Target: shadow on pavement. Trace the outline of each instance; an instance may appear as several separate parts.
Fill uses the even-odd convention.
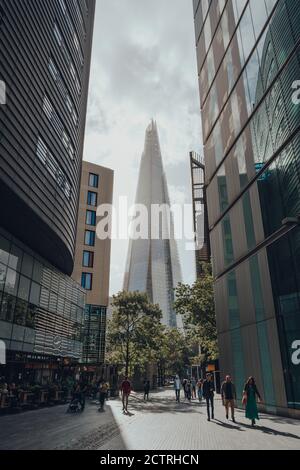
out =
[[[187,402],[183,401],[179,403],[176,403],[175,399],[167,398],[157,398],[152,396],[149,401],[145,401],[141,398],[137,396],[132,396],[129,406],[130,409],[136,411],[141,411],[144,413],[170,413],[174,414],[181,413],[197,413],[205,406],[196,401],[191,402]]]
[[[230,429],[238,431],[244,431],[241,426],[240,423],[236,422],[236,424],[232,424],[218,420],[219,419],[214,419],[214,420],[210,422],[217,424],[219,426],[223,427],[227,429]]]
[[[282,424],[282,423],[287,424],[300,426],[300,420],[295,419],[287,417],[282,416],[270,415],[261,414],[262,419],[266,418],[271,421],[275,423]]]
[[[242,424],[242,426],[248,429],[261,431],[263,433],[271,435],[284,437],[298,439],[299,441],[300,437],[300,436],[291,433],[279,431],[265,426],[255,425],[253,428],[251,425],[247,424]]]
[[[129,410],[127,413],[125,413],[123,412],[124,415],[130,417],[136,416],[135,415],[135,414],[130,412]]]
[[[84,412],[71,414],[66,412],[68,405],[53,408],[30,412],[20,415],[12,415],[1,418],[0,435],[0,450],[96,450],[103,446],[112,439],[117,440],[117,445],[120,450],[127,450],[119,429],[108,401],[103,412],[98,411],[99,405],[87,403]]]

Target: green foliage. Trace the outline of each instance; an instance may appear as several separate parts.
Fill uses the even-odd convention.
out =
[[[167,374],[172,375],[176,373],[182,374],[185,370],[185,366],[189,364],[190,348],[190,344],[184,334],[176,329],[167,328],[160,323],[162,313],[158,306],[150,303],[146,294],[135,292],[121,292],[113,297],[113,312],[112,319],[108,322],[107,341],[108,348],[107,353],[107,358],[109,362],[116,363],[124,367],[124,372],[131,376],[136,368],[138,367],[141,372],[144,372],[148,363],[157,363],[161,375]]]
[[[188,334],[189,341],[197,342],[201,345],[202,360],[213,360],[218,357],[217,336],[214,299],[213,280],[211,265],[207,263],[202,263],[202,274],[192,286],[184,284],[179,284],[176,291],[175,311],[183,316]]]
[[[109,361],[125,366],[125,373],[131,374],[137,365],[141,371],[145,370],[146,364],[155,360],[155,353],[157,346],[157,336],[158,338],[162,327],[160,321],[162,313],[158,305],[151,304],[146,294],[135,292],[121,292],[113,297],[113,314],[108,326],[108,335],[107,333],[108,347],[107,355]]]
[[[175,328],[168,328],[162,327],[161,333],[157,340],[156,358],[160,369],[163,370],[165,375],[174,375],[178,373],[181,377],[184,375],[186,367],[190,362],[190,343],[182,332]]]

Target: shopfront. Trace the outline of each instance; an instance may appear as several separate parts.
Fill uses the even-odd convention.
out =
[[[0,366],[0,376],[5,378],[7,382],[43,384],[60,381],[66,376],[71,374],[75,375],[76,367],[82,357],[85,291],[73,279],[61,273],[19,241],[12,237],[1,229],[0,234],[0,338],[6,349],[6,366]]]

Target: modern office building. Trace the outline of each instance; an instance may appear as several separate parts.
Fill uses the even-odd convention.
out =
[[[57,380],[69,375],[74,375],[76,364],[81,360],[82,352],[82,343],[85,297],[85,290],[69,277],[59,271],[34,251],[0,227],[0,339],[6,343],[6,365],[0,366],[0,376],[5,377],[7,382],[46,383],[53,380]]]
[[[0,337],[7,345],[9,374],[13,376],[16,370],[14,363],[20,361],[25,364],[24,368],[46,369],[47,364],[69,362],[80,357],[81,332],[79,327],[83,321],[84,290],[68,277],[73,271],[76,230],[86,112],[95,0],[59,0],[31,2],[0,0],[0,81],[5,84],[6,97],[5,104],[0,104],[0,216],[1,236]]]
[[[8,230],[66,274],[72,274],[75,243],[82,154],[85,125],[93,23],[95,2],[83,0],[56,0],[52,1],[42,0],[34,4],[17,1],[1,0],[0,6],[3,13],[0,17],[0,80],[6,83],[7,105],[1,106],[0,123],[0,179],[0,197],[1,225]]]
[[[205,183],[205,166],[203,157],[195,152],[190,152],[191,179],[192,185],[193,216],[193,220],[195,237],[195,251],[196,273],[198,278],[202,274],[201,263],[208,263],[211,261],[208,225],[208,218]]]
[[[267,410],[275,413],[300,416],[300,323],[299,282],[300,230],[299,226],[300,176],[300,107],[293,98],[295,83],[300,77],[300,10],[298,0],[242,0],[214,1],[194,0],[194,13],[201,103],[210,237],[215,281],[216,308],[221,370],[233,375],[240,397],[245,379],[251,375],[255,376]]]
[[[124,283],[124,290],[146,292],[151,302],[159,305],[163,313],[162,323],[171,327],[182,327],[181,317],[177,318],[173,308],[174,298],[174,289],[181,280],[181,273],[174,231],[172,214],[169,210],[170,206],[166,177],[164,171],[156,122],[152,121],[146,131],[144,151],[142,157],[136,199],[137,210],[141,204],[147,210],[146,221],[148,226],[144,232],[145,227],[141,228],[141,234],[130,239]],[[159,209],[158,218],[153,210],[154,206]]]
[[[79,283],[86,292],[86,299],[83,344],[83,355],[82,362],[92,367],[104,363],[105,355],[106,316],[109,303],[110,259],[111,247],[111,237],[104,239],[97,238],[96,227],[100,219],[97,215],[97,207],[103,205],[111,205],[113,197],[113,184],[114,174],[112,170],[84,161],[82,167],[80,202],[79,206],[74,270],[72,278]]]

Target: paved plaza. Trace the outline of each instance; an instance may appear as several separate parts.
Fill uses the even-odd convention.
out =
[[[153,392],[150,402],[145,403],[140,394],[134,394],[131,398],[128,416],[123,414],[121,401],[118,399],[107,401],[105,412],[99,413],[96,403],[88,402],[84,413],[72,414],[66,413],[67,405],[33,411],[16,415],[0,417],[0,449],[65,449],[110,450],[218,450],[240,449],[251,450],[257,449],[266,450],[277,450],[300,449],[300,421],[268,415],[262,415],[257,427],[253,429],[244,417],[244,411],[236,410],[236,424],[226,420],[224,410],[219,399],[216,400],[215,420],[207,422],[205,405],[195,401],[190,404],[183,402],[177,405],[171,390]]]

